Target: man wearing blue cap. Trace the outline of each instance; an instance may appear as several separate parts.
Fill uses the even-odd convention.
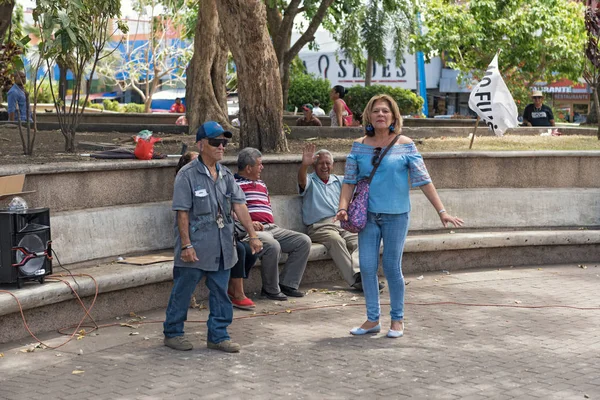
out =
[[[199,127],[196,135],[199,157],[182,168],[176,176],[172,208],[177,212],[175,233],[174,283],[166,313],[164,325],[165,345],[177,350],[191,350],[193,345],[184,335],[184,322],[187,318],[187,311],[195,289],[202,277],[206,277],[206,285],[209,290],[209,304],[210,312],[208,322],[207,347],[227,352],[239,352],[240,346],[230,340],[227,330],[233,319],[233,308],[227,293],[230,270],[237,262],[237,252],[233,241],[234,223],[232,215],[233,210],[249,235],[250,246],[255,253],[261,252],[263,246],[254,229],[246,205],[244,193],[235,182],[234,177],[229,169],[219,164],[232,133],[223,129],[221,125],[213,121],[208,121]]]

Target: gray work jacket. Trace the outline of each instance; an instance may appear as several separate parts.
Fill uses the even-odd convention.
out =
[[[217,181],[213,180],[204,164],[197,159],[182,168],[175,179],[172,209],[176,211],[189,211],[189,231],[191,243],[193,245],[199,261],[191,263],[185,262],[181,259],[181,249],[182,245],[176,218],[175,225],[175,251],[174,266],[197,268],[206,271],[218,271],[222,254],[224,269],[230,269],[237,263],[237,254],[233,238],[234,226],[234,221],[231,214],[232,210],[232,203],[246,204],[245,197],[243,192],[235,182],[233,175],[229,169],[217,163],[218,174]],[[225,226],[219,230],[216,220],[219,213],[223,216]]]

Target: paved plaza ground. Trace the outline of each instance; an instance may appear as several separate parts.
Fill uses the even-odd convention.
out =
[[[389,322],[389,306],[382,305],[382,334],[354,338],[348,334],[349,329],[363,322],[365,313],[362,294],[344,289],[343,283],[329,283],[301,288],[311,292],[304,298],[286,303],[258,300],[256,312],[268,315],[255,317],[251,312],[235,311],[236,319],[230,329],[231,337],[243,346],[240,354],[229,354],[207,349],[205,345],[205,324],[190,322],[185,326],[196,348],[189,352],[177,352],[162,345],[161,324],[149,323],[135,328],[118,326],[103,328],[57,350],[43,349],[27,352],[29,340],[0,346],[0,399],[348,399],[352,398],[481,399],[600,399],[600,265],[564,265],[554,266],[427,274],[422,278],[408,275],[405,337],[393,340],[385,337]],[[148,321],[163,319],[164,309],[140,314]],[[206,320],[207,311],[194,309],[189,312],[189,320]],[[500,305],[504,307],[484,307],[431,303],[451,302]],[[41,336],[51,344],[58,344],[65,338],[52,333]],[[550,305],[597,308],[588,310],[561,307],[547,308],[524,308]],[[130,317],[126,317],[101,323],[125,323]],[[383,292],[382,301],[387,304],[388,292]]]

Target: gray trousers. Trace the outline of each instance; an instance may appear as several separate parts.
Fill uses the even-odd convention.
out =
[[[358,234],[351,233],[342,229],[339,222],[333,223],[331,216],[308,226],[308,234],[313,242],[323,244],[328,250],[335,264],[339,269],[345,281],[352,286],[355,282],[355,275],[360,272],[359,263],[358,240]]]
[[[261,258],[261,269],[263,289],[270,293],[275,294],[280,292],[279,284],[293,288],[298,289],[307,264],[312,242],[309,237],[305,234],[281,228],[274,224],[263,225],[263,231],[256,232],[263,244],[263,250],[259,255]],[[287,253],[288,258],[280,274],[278,266],[282,252]]]

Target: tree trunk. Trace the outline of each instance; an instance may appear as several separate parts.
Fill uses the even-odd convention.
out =
[[[365,80],[365,87],[367,87],[371,85],[372,78],[373,72],[373,59],[371,55],[369,55],[368,54],[366,63]]]
[[[593,89],[594,97],[594,106],[596,113],[596,117],[600,116],[600,106],[598,92],[598,86]],[[600,121],[597,121],[598,126],[597,135],[598,140],[600,140]]]
[[[251,146],[267,152],[273,151],[277,152],[288,151],[286,139],[284,135],[282,122],[283,110],[282,93],[278,61],[267,29],[265,4],[261,1],[235,0],[222,0],[217,3],[219,18],[222,26],[226,26],[225,35],[227,43],[232,52],[238,70],[238,90],[240,103],[240,148]]]
[[[591,99],[589,113],[586,118],[586,120],[585,124],[597,124],[598,122],[598,116],[596,104],[595,95],[593,95]],[[591,86],[592,92],[596,92],[596,88],[592,87]]]
[[[288,3],[283,16],[279,10],[279,4],[276,2],[266,2],[267,21],[269,30],[271,34],[276,56],[279,64],[284,108],[287,107],[290,75],[289,70],[291,63],[305,45],[314,40],[314,35],[321,24],[334,0],[321,0],[315,13],[311,15],[310,22],[306,29],[293,45],[291,43],[292,33],[294,26],[294,20],[299,13],[305,11],[301,6],[302,0],[292,0]]]
[[[73,131],[69,131],[65,137],[65,152],[70,153],[74,153],[75,151],[75,132]]]
[[[59,67],[59,99],[62,103],[62,107],[66,106],[67,79],[67,66],[63,64],[57,62],[57,63]]]
[[[15,5],[15,1],[10,1],[6,3],[0,2],[0,45],[4,42],[5,35],[9,28],[11,23],[13,9]]]
[[[284,62],[280,70],[281,76],[281,80],[282,94],[284,110],[287,106],[289,94],[290,82],[290,63]]]
[[[237,131],[229,123],[226,93],[226,68],[228,51],[219,20],[215,0],[200,1],[194,43],[194,53],[186,71],[186,116],[188,121],[189,133],[193,134],[202,123],[209,120],[217,121],[228,130]]]

